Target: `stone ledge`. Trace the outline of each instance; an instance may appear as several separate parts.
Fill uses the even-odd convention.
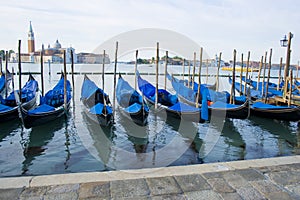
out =
[[[187,175],[194,174],[200,174],[212,172],[219,172],[240,169],[256,168],[291,164],[300,163],[300,156],[288,156],[286,157],[266,158],[262,159],[248,160],[215,163],[184,166],[175,166],[169,167],[153,168],[133,170],[125,170],[105,172],[98,172],[76,173],[67,174],[49,175],[26,177],[0,178],[0,189],[14,188],[31,187],[48,186],[52,185],[73,184],[79,183],[100,182],[106,182],[118,180],[126,180],[144,178],[151,178],[173,176]]]

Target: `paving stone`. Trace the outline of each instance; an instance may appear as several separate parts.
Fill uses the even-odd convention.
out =
[[[284,187],[291,192],[295,196],[299,199],[300,199],[300,185],[291,185]]]
[[[235,189],[242,187],[246,187],[246,186],[250,185],[241,175],[234,171],[230,171],[226,173],[225,172],[223,176],[227,183]]]
[[[223,178],[215,178],[213,179],[208,179],[208,183],[212,186],[213,190],[219,193],[232,193],[237,191],[231,187]]]
[[[151,200],[151,197],[149,196],[136,196],[134,197],[121,197],[111,198],[111,200]],[[91,199],[89,198],[83,200],[100,200],[100,198],[93,198]]]
[[[201,191],[197,191],[189,192],[185,193],[185,197],[186,196],[188,200],[220,200],[222,199],[217,193],[212,190],[203,190]]]
[[[223,200],[243,200],[239,194],[235,192],[236,193],[219,193],[221,196]]]
[[[292,167],[292,165],[279,165],[277,166],[269,166],[268,168],[270,172],[274,172],[285,171],[291,171]]]
[[[177,182],[182,190],[182,191],[187,192],[192,191],[207,190],[211,189],[211,188],[207,182],[201,175],[197,174],[192,174],[194,175],[175,176],[175,178]]]
[[[267,175],[272,179],[272,180],[278,184],[283,186],[292,185],[300,184],[300,171],[282,171],[278,172],[273,172]]]
[[[20,198],[25,198],[25,199],[29,197],[32,198],[42,197],[51,187],[31,187],[29,188],[25,188],[22,193],[21,192]]]
[[[225,173],[219,172],[210,172],[202,174],[203,177],[207,179],[216,178],[223,178],[223,174]]]
[[[44,200],[43,196],[31,196],[23,197],[25,196],[20,196],[18,200],[30,200],[28,199],[33,200]]]
[[[257,181],[251,182],[251,185],[257,190],[265,196],[266,196],[267,198],[268,194],[278,192],[283,192],[283,190],[276,185],[269,181],[264,180],[262,181]]]
[[[53,186],[49,187],[49,190],[47,190],[46,194],[57,193],[62,193],[77,192],[79,188],[79,184],[70,184],[66,185],[61,185]]]
[[[146,196],[150,193],[146,182],[145,179],[135,179],[131,180],[122,180],[114,181],[110,182],[110,184],[111,198],[115,199],[126,198],[130,198],[142,196]]]
[[[187,198],[182,194],[176,194],[172,195],[168,195],[152,196],[151,199],[154,200],[186,200]]]
[[[44,194],[44,198],[42,199],[47,200],[77,200],[78,198],[78,194],[75,192],[68,192],[66,193],[53,193],[45,195]]]
[[[237,189],[237,193],[243,198],[241,199],[248,200],[260,200],[267,199],[263,197],[262,194],[261,194],[255,189],[251,186],[246,186],[248,187],[242,187]]]
[[[0,198],[1,200],[4,199],[2,200],[7,199],[18,199],[20,195],[23,190],[23,188],[18,188],[16,189],[0,189]]]
[[[242,177],[248,181],[264,180],[267,178],[264,175],[253,169],[242,169],[240,170],[236,170],[236,172],[242,176]]]
[[[272,193],[268,194],[268,199],[277,200],[293,200],[294,198],[290,196],[287,192],[275,192],[277,193]]]
[[[175,177],[163,177],[159,178],[150,178],[145,180],[147,181],[150,191],[151,195],[156,196],[154,195],[171,194],[178,194],[182,193],[182,192],[174,178]]]
[[[270,169],[267,167],[259,167],[254,169],[256,169],[256,170],[263,174],[270,172]]]
[[[110,183],[108,182],[95,182],[91,183],[84,183],[80,184],[79,193],[79,199],[83,199],[95,197],[103,199],[109,199],[110,197]]]

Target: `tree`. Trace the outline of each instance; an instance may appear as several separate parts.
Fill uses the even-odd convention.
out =
[[[11,54],[16,52],[13,50],[9,50],[8,55],[9,53],[9,59],[11,55]]]

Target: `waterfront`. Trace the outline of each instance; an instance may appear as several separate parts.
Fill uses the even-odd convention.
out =
[[[159,116],[150,111],[148,126],[138,127],[120,115],[117,108],[116,115],[116,124],[110,129],[103,129],[87,120],[82,110],[80,99],[80,92],[83,75],[75,75],[75,93],[74,104],[67,119],[58,120],[43,126],[23,131],[18,121],[1,124],[0,143],[0,176],[11,176],[52,174],[80,172],[103,171],[121,169],[143,168],[195,164],[282,156],[299,154],[300,139],[298,125],[294,122],[282,122],[259,118],[252,118],[245,120],[227,120],[223,123],[211,123],[199,124],[177,120],[167,120],[165,116]],[[61,71],[63,65],[52,65],[51,77],[48,73],[47,66],[45,66],[45,89],[51,88],[59,79],[57,72]],[[100,72],[102,67],[98,65],[75,65],[75,72]],[[23,64],[23,71],[39,72],[39,65],[28,64]],[[112,75],[106,75],[106,90],[112,97]],[[229,90],[229,85],[226,78],[221,78],[221,90]],[[154,67],[140,66],[139,71],[154,73]],[[133,66],[123,66],[119,68],[121,72],[133,72]],[[181,66],[170,66],[169,72],[181,73]],[[90,78],[100,85],[102,78],[98,75],[89,75]],[[133,85],[133,75],[124,75],[125,79]],[[209,136],[212,132],[219,137],[213,142]],[[215,74],[216,68],[210,68],[210,74]],[[143,76],[149,80],[154,80],[154,76]],[[209,76],[208,82],[213,84],[214,78]],[[274,70],[271,75],[276,76],[279,72]],[[106,72],[111,72],[112,68],[107,66]],[[163,76],[160,76],[160,83],[164,83]],[[23,84],[27,78],[26,74],[23,78]],[[221,72],[224,76],[230,72]],[[204,67],[202,74],[207,73]],[[40,81],[38,74],[34,76]],[[201,78],[205,82],[206,78]],[[168,89],[172,88],[168,85]]]

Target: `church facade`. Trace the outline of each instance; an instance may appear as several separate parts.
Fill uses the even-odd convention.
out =
[[[77,56],[75,52],[75,49],[71,47],[63,48],[61,44],[59,43],[58,38],[55,42],[51,48],[50,43],[47,48],[44,48],[44,45],[42,45],[42,48],[38,50],[35,50],[35,39],[33,30],[31,22],[30,23],[28,34],[28,52],[26,53],[21,53],[21,62],[36,63],[40,63],[41,57],[41,53],[43,50],[43,60],[44,62],[57,63],[63,63],[64,60],[63,55],[64,51],[66,51],[66,63],[71,63],[71,52],[73,52],[73,55],[74,63],[77,63]],[[18,53],[13,53],[12,55],[11,53],[10,61],[13,62],[17,62],[18,60]]]

